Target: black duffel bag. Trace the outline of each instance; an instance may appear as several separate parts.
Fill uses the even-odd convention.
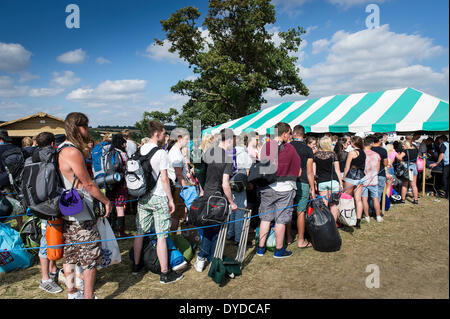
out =
[[[311,239],[311,242],[315,250],[323,252],[331,252],[340,250],[342,241],[339,233],[337,229],[335,220],[328,207],[324,203],[322,199],[318,198],[309,202],[308,213],[306,214],[305,223],[306,229]]]
[[[228,215],[228,203],[226,198],[219,192],[218,192],[208,197],[203,196],[198,198],[192,202],[191,207],[188,213],[188,224],[198,227],[220,224],[225,222]]]

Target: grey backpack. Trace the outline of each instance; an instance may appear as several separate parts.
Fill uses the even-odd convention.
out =
[[[47,146],[34,152],[32,156],[25,161],[22,177],[22,182],[21,189],[25,206],[29,209],[32,214],[42,219],[51,220],[60,217],[59,203],[59,199],[64,187],[63,182],[58,167],[57,159],[59,150],[58,151],[51,146]]]

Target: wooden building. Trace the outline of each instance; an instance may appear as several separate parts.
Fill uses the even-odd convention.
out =
[[[11,138],[13,143],[17,145],[21,145],[21,141],[23,137],[32,137],[42,132],[50,132],[54,134],[65,134],[64,124],[64,120],[43,112],[41,112],[29,116],[0,124],[0,129],[7,130],[9,135]]]

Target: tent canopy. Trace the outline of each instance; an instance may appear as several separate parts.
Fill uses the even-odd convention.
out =
[[[449,103],[415,89],[411,88],[404,88],[375,92],[339,95],[299,101],[282,103],[232,121],[204,130],[203,134],[215,134],[224,128],[231,128],[237,136],[242,133],[255,131],[260,134],[273,133],[273,126],[279,122],[286,122],[292,127],[299,124],[304,126],[306,132],[319,133],[333,132],[337,133],[354,132],[389,132],[434,131],[449,131]]]

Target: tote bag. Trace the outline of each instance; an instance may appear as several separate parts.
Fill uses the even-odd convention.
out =
[[[99,218],[97,222],[97,226],[102,242],[102,256],[101,265],[96,268],[100,269],[111,265],[121,263],[121,257],[119,247],[115,236],[107,219],[105,218]],[[102,241],[106,239],[108,241]]]
[[[352,196],[345,193],[342,193],[339,203],[339,214],[338,219],[340,223],[345,225],[348,226],[355,226],[357,222],[357,218],[356,213],[354,200]]]

